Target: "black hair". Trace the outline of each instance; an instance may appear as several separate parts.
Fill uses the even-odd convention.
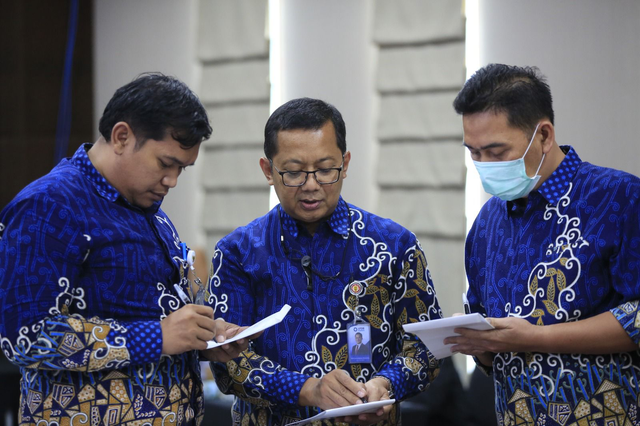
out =
[[[265,139],[264,144],[264,151],[266,158],[271,159],[277,152],[277,135],[279,131],[284,130],[306,129],[313,130],[321,129],[330,119],[333,124],[335,131],[337,144],[343,155],[346,151],[346,127],[341,114],[334,106],[321,100],[304,97],[288,101],[273,112],[266,123],[264,134]]]
[[[117,89],[104,111],[99,123],[99,130],[104,139],[109,143],[113,126],[120,121],[128,123],[136,137],[136,148],[141,147],[148,139],[161,140],[165,138],[169,132],[172,138],[179,142],[183,147],[190,148],[209,138],[212,131],[206,111],[197,96],[182,82],[174,77],[164,75],[160,73],[143,73],[131,82]]]
[[[554,124],[554,115],[551,92],[546,80],[537,67],[522,67],[499,64],[490,64],[475,72],[467,81],[455,99],[453,105],[456,112],[463,115],[489,111],[496,113],[506,113],[509,124],[528,133],[541,119],[546,118]]]

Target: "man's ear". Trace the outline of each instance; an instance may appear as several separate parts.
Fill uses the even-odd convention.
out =
[[[136,140],[135,136],[131,128],[128,123],[122,121],[116,123],[113,127],[111,133],[111,138],[110,142],[113,147],[114,152],[117,154],[122,154],[127,146],[132,143],[135,144]]]
[[[347,172],[350,161],[350,156],[351,158],[350,151],[346,151],[343,157],[344,159],[342,174],[341,178],[344,179],[347,177]]]
[[[552,148],[555,144],[555,129],[552,123],[546,119],[540,123],[539,132],[542,137],[541,144],[542,142],[543,151],[545,154],[550,152]]]
[[[263,173],[265,176],[269,185],[274,185],[272,165],[270,160],[265,157],[261,157],[259,163]]]

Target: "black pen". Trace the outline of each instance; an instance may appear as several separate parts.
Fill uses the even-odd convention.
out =
[[[462,296],[464,311],[465,314],[469,314],[471,313],[470,308],[470,306],[465,292],[464,294],[463,292]]]

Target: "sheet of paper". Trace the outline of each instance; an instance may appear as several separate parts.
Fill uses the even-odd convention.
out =
[[[228,339],[221,343],[219,343],[214,340],[208,341],[207,349],[213,348],[239,340],[264,330],[272,326],[281,322],[290,310],[290,305],[286,304],[281,309],[281,310],[259,321],[233,337]]]
[[[388,400],[384,400],[371,402],[326,410],[310,418],[286,424],[289,426],[299,426],[325,419],[347,416],[355,416],[364,413],[374,413],[378,408],[395,403],[395,399],[390,399]]]
[[[487,330],[495,328],[480,314],[476,313],[463,315],[403,325],[404,330],[410,333],[417,335],[438,360],[452,355],[451,348],[452,345],[446,345],[442,342],[446,337],[460,335],[452,330],[456,328],[468,328],[478,330]]]

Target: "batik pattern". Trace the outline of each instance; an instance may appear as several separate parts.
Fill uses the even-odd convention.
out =
[[[482,208],[466,242],[466,264],[470,287],[468,297],[473,311],[492,317],[518,317],[540,326],[579,320],[611,311],[633,340],[638,344],[640,325],[638,302],[640,295],[640,179],[623,172],[595,166],[582,161],[571,147],[563,147],[566,156],[554,173],[524,202],[504,202],[494,197]],[[496,411],[500,425],[577,425],[581,426],[612,425],[638,425],[638,398],[640,394],[640,351],[628,353],[595,355],[530,353],[498,353],[494,359],[493,366],[496,395]]]
[[[336,369],[344,369],[356,380],[364,382],[377,375],[383,375],[392,381],[396,399],[403,399],[424,390],[438,373],[439,363],[416,337],[403,333],[402,324],[442,317],[424,254],[414,235],[394,222],[373,215],[346,203],[341,199],[331,218],[318,228],[314,236],[299,228],[295,221],[278,207],[245,227],[240,228],[219,242],[214,255],[210,282],[210,303],[228,322],[249,325],[289,304],[292,308],[282,323],[268,329],[243,356],[224,365],[214,364],[214,374],[223,391],[237,395],[233,411],[236,425],[278,425],[317,414],[317,409],[297,406],[300,390],[309,376],[319,378]],[[347,326],[354,321],[356,309],[371,328],[372,363],[368,364],[348,364]],[[300,258],[310,255],[314,271],[310,291]],[[399,412],[395,409],[387,424],[396,424]],[[339,273],[337,278],[324,280],[319,276],[332,277]]]
[[[131,206],[102,177],[92,165],[86,153],[87,146],[81,146],[71,159],[64,160],[47,175],[26,187],[0,214],[0,344],[7,358],[22,369],[20,424],[54,425],[161,424],[187,425],[202,421],[204,406],[197,353],[188,353],[177,356],[162,356],[162,336],[160,320],[184,305],[173,291],[173,283],[185,284],[178,234],[158,205],[145,211]]]

